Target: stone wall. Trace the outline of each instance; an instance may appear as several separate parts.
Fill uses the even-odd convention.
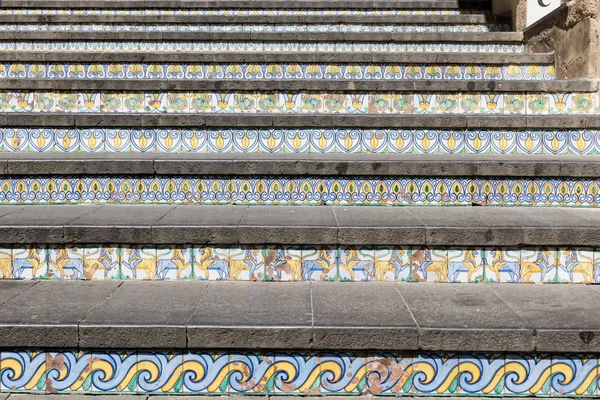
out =
[[[577,78],[600,78],[600,26],[599,9],[600,0],[574,0],[563,5],[536,23],[524,30],[527,47],[527,51],[534,52],[549,52],[554,51],[556,56],[556,73],[558,79]],[[519,29],[519,24],[515,26]]]

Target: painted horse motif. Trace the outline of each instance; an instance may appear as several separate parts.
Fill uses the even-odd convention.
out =
[[[594,275],[596,275],[594,271],[595,267],[592,259],[581,255],[581,259],[585,261],[579,261],[577,251],[573,249],[563,250],[563,255],[566,255],[565,264],[563,267],[561,264],[560,268],[567,272],[571,283],[574,279],[573,272],[579,272],[583,275],[585,283],[591,283]]]
[[[43,262],[40,257],[40,253],[44,250],[41,248],[30,248],[27,253],[27,257],[23,258],[14,258],[12,263],[13,273],[13,277],[16,279],[24,279],[23,274],[25,270],[30,269],[32,270],[32,277],[35,278],[38,269],[42,266]]]
[[[302,263],[302,276],[304,280],[312,280],[313,273],[317,271],[321,271],[320,281],[326,277],[329,272],[335,265],[335,263],[330,263],[330,258],[332,254],[332,250],[319,250],[318,255],[316,260],[304,260]]]
[[[504,272],[508,273],[510,278],[510,282],[518,282],[521,276],[521,267],[519,261],[506,261],[504,251],[500,249],[495,249],[490,252],[493,258],[491,263],[490,268],[495,274],[498,281],[500,281],[500,273]]]
[[[181,249],[174,247],[171,259],[161,259],[157,260],[156,266],[157,270],[157,279],[162,280],[166,279],[166,276],[170,270],[176,270],[176,279],[180,279],[181,272],[187,268],[191,263],[189,262],[185,263],[185,258]]]

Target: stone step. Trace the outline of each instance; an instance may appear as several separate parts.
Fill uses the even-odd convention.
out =
[[[38,91],[42,93],[46,91],[87,93],[92,92],[159,92],[163,91],[175,93],[188,91],[209,92],[256,92],[260,93],[279,92],[287,93],[296,92],[301,95],[322,91],[324,97],[325,92],[359,94],[375,93],[380,94],[391,92],[395,95],[413,92],[418,95],[438,93],[447,94],[474,94],[479,92],[491,96],[495,94],[545,94],[592,93],[598,91],[599,81],[590,79],[550,80],[546,81],[516,80],[484,80],[474,81],[453,79],[449,80],[422,81],[416,80],[362,80],[342,79],[329,81],[274,79],[270,80],[227,79],[139,79],[135,80],[121,79],[70,79],[0,79],[0,90],[9,91]]]
[[[29,245],[59,245],[71,247],[92,247],[107,243],[142,246],[175,245],[209,246],[216,248],[248,247],[262,249],[269,246],[318,246],[374,248],[372,246],[442,249],[475,249],[484,247],[491,251],[495,248],[514,249],[519,253],[519,249],[570,248],[593,251],[598,245],[600,211],[596,208],[549,207],[449,207],[427,206],[393,207],[324,207],[306,206],[282,207],[246,205],[106,204],[51,205],[13,205],[0,208],[0,237],[4,246],[27,250]],[[584,270],[586,276],[593,278],[597,275],[590,266],[590,271]]]
[[[343,351],[362,355],[356,362],[365,363],[365,350],[396,352],[415,353],[414,358],[434,352],[458,351],[463,357],[476,352],[508,352],[507,362],[517,353],[556,353],[597,352],[600,348],[597,303],[600,299],[600,290],[592,286],[543,285],[452,285],[369,283],[334,283],[252,284],[228,282],[24,282],[1,281],[4,302],[0,313],[3,323],[1,327],[4,347],[29,351],[43,349],[82,351],[87,355],[91,350],[138,352],[184,351],[203,353],[219,349],[226,354],[245,349],[275,356],[275,366],[278,358],[293,350],[301,353]],[[497,363],[477,363],[484,371],[469,380],[472,385],[484,376],[496,376]],[[557,315],[556,308],[577,309],[576,316],[594,316],[590,318],[574,318],[570,315]],[[255,367],[245,373],[261,373],[268,367]],[[164,385],[169,378],[158,379],[160,369],[153,376]],[[3,360],[17,356],[3,351]],[[208,363],[204,368],[218,368],[223,365]],[[60,382],[55,374],[49,374],[48,380]],[[46,369],[57,368],[55,363],[46,362]],[[343,354],[332,353],[333,363]],[[332,375],[331,383],[345,375]],[[82,373],[72,362],[73,373]],[[256,395],[251,383],[248,392]],[[438,370],[449,373],[450,366]],[[22,380],[15,389],[26,386]],[[495,356],[500,363],[504,354]],[[584,377],[591,375],[577,369]],[[324,366],[328,356],[322,354]],[[242,358],[238,362],[244,364],[249,361]],[[515,382],[506,378],[507,386]],[[537,362],[530,366],[537,369]]]
[[[485,131],[509,131],[519,129],[548,129],[575,130],[596,129],[600,127],[600,118],[596,115],[553,115],[549,117],[540,115],[446,115],[442,118],[436,115],[408,115],[386,114],[377,115],[351,114],[342,115],[304,114],[293,115],[287,114],[241,114],[237,115],[212,113],[200,114],[144,114],[112,113],[108,114],[44,113],[0,113],[0,126],[12,129],[24,127],[32,127],[40,129],[44,127],[65,128],[149,128],[166,127],[189,128],[207,127],[226,128],[248,127],[263,128],[365,128],[409,128],[424,129],[429,128],[452,129],[475,129]]]
[[[190,24],[159,24],[151,25],[129,24],[42,24],[22,24],[0,25],[0,31],[9,33],[26,32],[26,37],[31,38],[30,32],[70,32],[74,33],[83,32],[89,33],[94,32],[106,33],[111,32],[114,38],[119,38],[118,32],[175,32],[186,33],[183,38],[191,38],[190,33],[228,33],[243,32],[248,34],[281,32],[282,33],[304,33],[309,32],[328,33],[332,32],[339,33],[353,32],[357,33],[370,33],[391,32],[395,33],[436,32],[454,33],[477,32],[501,32],[510,31],[509,25],[485,24],[425,24],[421,25],[393,24],[387,22],[383,24],[338,24],[324,23],[316,24],[312,23],[308,24],[249,24],[239,25],[224,24],[220,25]]]
[[[556,61],[553,53],[449,53],[432,52],[428,53],[350,52],[342,53],[322,52],[300,53],[286,52],[268,53],[255,51],[219,53],[210,54],[177,52],[166,52],[162,53],[133,51],[129,52],[119,52],[111,51],[101,52],[83,51],[79,52],[25,51],[4,51],[0,49],[0,58],[5,62],[52,62],[106,63],[123,62],[146,63],[203,63],[207,64],[218,63],[235,63],[240,64],[259,63],[387,63],[430,64],[479,64],[483,65],[504,64],[552,64]]]
[[[43,0],[2,0],[0,8],[7,9],[77,9],[108,9],[121,10],[125,9],[152,10],[158,9],[177,10],[212,9],[343,9],[359,9],[376,10],[397,9],[408,10],[412,9],[443,10],[457,10],[462,11],[472,9],[490,9],[490,0],[410,0],[406,1],[390,0],[345,0],[341,1],[325,0],[295,0],[291,1],[269,0],[259,2],[244,0],[133,0],[129,1],[115,0],[58,0],[50,2]]]
[[[122,14],[107,11],[105,14],[97,10],[85,10],[80,13],[74,13],[70,10],[60,10],[62,13],[48,13],[43,10],[31,14],[24,10],[18,10],[19,14],[14,14],[7,10],[0,9],[0,23],[7,25],[3,29],[15,24],[112,24],[131,24],[140,25],[155,24],[160,27],[166,24],[218,24],[222,25],[239,24],[381,24],[408,25],[503,25],[511,23],[505,18],[482,14],[437,13],[427,15],[425,9],[418,15],[416,11],[390,10],[386,12],[371,10],[366,10],[362,13],[357,10],[341,10],[317,13],[309,13],[306,9],[294,13],[290,9],[270,11],[264,10],[249,10],[237,13],[231,10],[216,10],[211,14],[172,13],[168,14],[158,12],[154,13],[143,14],[136,10]]]
[[[581,157],[574,155],[551,156],[547,155],[494,155],[484,154],[456,155],[398,154],[385,156],[378,154],[292,154],[250,154],[236,153],[214,154],[160,154],[144,153],[132,154],[96,153],[0,153],[0,177],[37,177],[66,176],[87,179],[95,177],[143,176],[158,177],[189,176],[252,177],[338,177],[345,180],[354,177],[385,177],[396,178],[400,176],[416,177],[464,177],[473,180],[480,178],[544,178],[567,179],[600,178],[600,156]]]
[[[158,31],[136,32],[132,31],[114,32],[58,32],[42,31],[38,32],[16,31],[12,32],[0,31],[0,41],[32,41],[36,44],[41,44],[45,41],[54,41],[58,43],[69,41],[116,41],[115,43],[122,41],[177,41],[183,43],[188,43],[208,41],[225,42],[322,42],[326,43],[345,42],[379,42],[412,43],[416,44],[425,43],[441,44],[445,43],[494,44],[517,45],[522,44],[523,38],[522,32],[455,32],[450,36],[445,32],[302,32],[178,32],[162,32]],[[5,42],[3,46],[9,44]]]

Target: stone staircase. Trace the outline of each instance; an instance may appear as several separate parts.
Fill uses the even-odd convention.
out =
[[[600,100],[597,80],[556,80],[553,54],[525,53],[522,33],[511,31],[509,18],[491,15],[488,0],[358,1],[114,0],[1,0],[0,9],[0,275],[0,399],[20,400],[32,395],[151,394],[295,396],[348,395],[533,397],[597,397],[600,392],[599,289],[585,284],[600,283]]]

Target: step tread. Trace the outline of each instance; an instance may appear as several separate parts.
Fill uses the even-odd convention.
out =
[[[334,53],[323,52],[305,53],[289,53],[283,52],[277,53],[253,52],[203,54],[199,53],[195,54],[180,52],[167,52],[163,53],[147,52],[105,52],[101,53],[87,52],[48,52],[13,51],[0,53],[0,59],[7,61],[30,62],[38,62],[42,61],[53,62],[144,62],[151,63],[155,62],[226,63],[254,63],[299,62],[310,63],[314,62],[325,63],[337,62],[342,63],[404,63],[429,64],[433,63],[446,64],[480,64],[484,65],[501,64],[547,64],[554,63],[555,59],[554,53],[374,53],[370,52]]]
[[[600,178],[600,156],[556,155],[484,155],[470,154],[448,155],[400,154],[383,154],[361,153],[356,154],[288,153],[227,153],[217,154],[179,153],[175,154],[165,153],[24,153],[0,153],[0,176],[50,176],[63,175],[74,176],[155,175],[188,176],[192,175],[215,176],[326,176],[355,177],[359,176],[420,177],[468,177],[473,178],[504,177]]]
[[[18,79],[0,79],[0,90],[63,90],[67,91],[88,90],[127,91],[157,90],[174,91],[258,91],[262,92],[273,91],[287,92],[300,91],[369,92],[514,92],[520,93],[543,92],[594,92],[598,90],[599,81],[594,79],[542,80],[395,80],[348,80],[292,79],[288,80],[268,79],[199,79],[195,80],[177,79],[38,79]]]
[[[413,206],[395,207],[373,206],[367,207],[343,206],[200,205],[139,204],[70,204],[66,205],[6,205],[0,208],[0,243],[32,243],[77,244],[101,243],[108,238],[115,243],[156,244],[206,243],[218,245],[282,244],[297,245],[368,245],[453,246],[564,246],[593,247],[598,245],[597,237],[600,233],[600,210],[596,208],[543,207],[459,206]]]
[[[200,42],[206,41],[221,42],[235,41],[252,42],[384,42],[432,43],[522,43],[524,35],[520,32],[457,32],[449,34],[445,32],[162,32],[158,31],[138,32],[125,31],[121,32],[103,32],[99,31],[89,32],[36,31],[32,32],[24,31],[0,31],[0,41],[50,41],[74,41],[78,40],[93,41],[163,41]]]
[[[518,129],[552,129],[596,129],[600,128],[600,115],[547,115],[535,116],[513,115],[464,115],[459,114],[449,115],[409,115],[379,114],[363,115],[309,114],[279,115],[263,113],[251,114],[223,114],[213,113],[191,114],[148,114],[108,113],[102,114],[70,113],[0,113],[0,126],[13,128],[20,127],[145,127],[149,128],[166,127],[221,127],[232,128],[237,127],[282,128],[317,128],[321,127],[332,128],[412,128],[421,129],[432,128],[455,129],[505,130]]]
[[[596,305],[600,299],[600,288],[593,286],[557,285],[445,285],[421,283],[342,283],[322,282],[296,283],[198,282],[43,281],[35,283],[19,281],[0,281],[0,291],[4,299],[0,313],[3,346],[15,348],[42,348],[103,349],[151,348],[172,349],[221,349],[242,348],[265,349],[348,350],[504,351],[527,352],[596,351],[600,350],[600,311]],[[557,315],[556,308],[574,310],[584,318],[573,318],[572,313]],[[580,338],[580,332],[591,332],[592,340],[587,342]],[[370,307],[376,304],[386,307]]]

